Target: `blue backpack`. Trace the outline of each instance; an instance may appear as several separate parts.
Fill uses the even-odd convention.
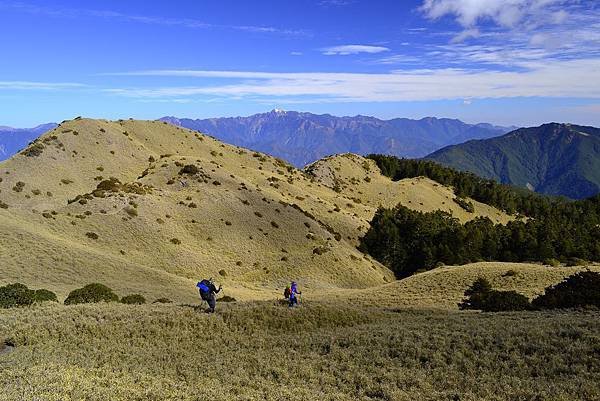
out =
[[[203,280],[197,283],[197,287],[199,288],[201,298],[204,300],[208,300],[208,299],[210,295],[210,282],[207,280]]]

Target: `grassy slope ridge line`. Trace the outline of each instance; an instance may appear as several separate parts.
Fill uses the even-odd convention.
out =
[[[94,282],[106,284],[121,295],[136,292],[151,300],[162,296],[188,303],[195,298],[192,283],[202,277],[217,277],[236,299],[263,299],[277,296],[289,280],[296,279],[310,292],[377,286],[393,280],[393,275],[386,267],[356,249],[379,205],[392,207],[399,203],[421,211],[445,210],[464,222],[483,215],[503,225],[513,217],[482,203],[474,202],[474,213],[468,213],[452,200],[455,196],[448,188],[426,179],[414,179],[395,182],[382,175],[373,161],[351,154],[330,157],[317,162],[304,172],[274,157],[220,142],[208,136],[156,121],[78,119],[66,122],[41,137],[21,153],[0,164],[0,201],[7,208],[0,208],[0,244],[3,248],[0,258],[4,271],[0,283],[21,282],[31,287],[48,287],[64,299],[70,290]]]

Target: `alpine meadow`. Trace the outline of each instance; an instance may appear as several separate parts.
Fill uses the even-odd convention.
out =
[[[0,50],[0,236],[0,401],[61,401],[230,400],[549,401],[600,400],[600,149],[599,145],[600,63],[600,6],[591,0],[422,0],[369,2],[356,0],[154,2],[98,0],[0,1]]]

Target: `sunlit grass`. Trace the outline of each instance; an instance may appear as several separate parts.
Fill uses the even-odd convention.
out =
[[[103,400],[194,400],[206,398],[217,400],[285,399],[314,400],[382,399],[387,400],[556,400],[597,399],[600,395],[597,384],[600,379],[599,343],[600,315],[599,311],[573,312],[492,314],[363,308],[356,309],[337,304],[307,303],[294,310],[267,302],[221,306],[218,315],[206,315],[189,306],[163,305],[132,306],[115,304],[72,306],[51,305],[0,311],[0,337],[16,346],[15,351],[0,356],[0,400],[55,400],[78,399]]]

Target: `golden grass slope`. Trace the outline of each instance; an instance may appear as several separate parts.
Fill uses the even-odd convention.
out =
[[[497,210],[478,204],[472,217],[453,203],[451,190],[426,179],[406,180],[396,183],[382,176],[372,161],[351,154],[329,158],[312,166],[305,173],[273,157],[222,143],[210,137],[157,121],[115,121],[78,119],[64,123],[38,140],[25,151],[0,165],[0,202],[8,208],[0,208],[0,263],[3,272],[0,284],[18,281],[34,287],[46,287],[64,296],[73,288],[92,282],[103,282],[121,294],[139,292],[149,298],[164,296],[183,301],[195,300],[195,294],[190,289],[199,278],[211,276],[223,282],[231,295],[239,299],[273,298],[288,280],[295,279],[305,287],[319,292],[341,288],[361,288],[380,285],[393,280],[393,273],[355,248],[379,205],[391,207],[399,202],[418,210],[446,209],[463,221],[478,215],[486,215],[502,223],[511,218]],[[98,183],[114,176],[123,184],[107,191],[97,191]],[[180,172],[185,165],[193,165],[198,169],[191,174]]]
[[[342,300],[348,303],[362,306],[375,305],[387,307],[405,307],[421,309],[458,309],[458,303],[464,299],[464,292],[477,278],[482,277],[488,280],[494,289],[506,291],[514,290],[532,299],[543,293],[545,288],[560,282],[565,278],[580,271],[588,269],[593,271],[600,272],[600,265],[595,265],[572,267],[555,267],[538,264],[498,262],[482,262],[459,266],[445,266],[411,276],[405,279],[380,286],[376,289],[345,290],[331,291],[323,297],[329,301]]]
[[[446,211],[464,223],[477,217],[486,217],[496,223],[505,224],[514,218],[491,206],[469,199],[474,205],[475,213],[468,213],[452,200],[456,197],[453,190],[425,177],[401,180],[396,182],[381,174],[379,169],[374,161],[354,154],[343,154],[322,159],[312,164],[307,168],[320,182],[344,195],[348,199],[367,205],[366,216],[370,222],[374,213],[373,208],[381,207],[392,208],[399,204],[414,210],[422,212],[430,212],[438,210]]]

